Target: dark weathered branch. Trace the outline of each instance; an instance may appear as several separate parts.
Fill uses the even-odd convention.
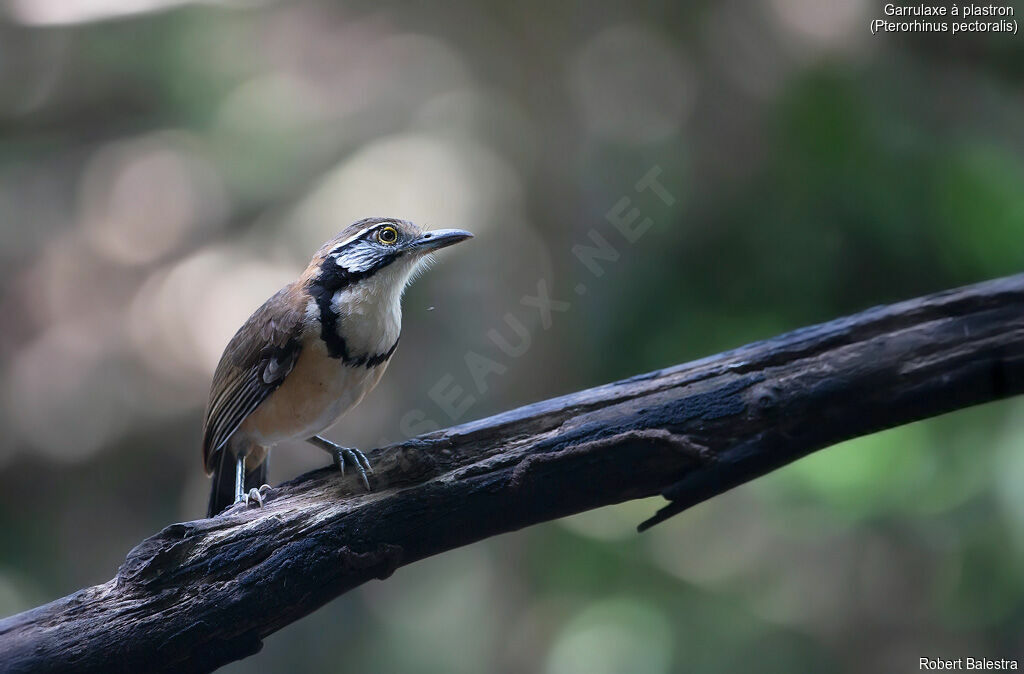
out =
[[[266,636],[367,580],[385,578],[401,565],[491,536],[600,506],[662,493],[673,501],[654,519],[661,519],[812,452],[845,439],[1024,391],[1024,274],[884,307],[805,329],[698,361],[565,396],[415,439],[375,453],[376,491],[367,494],[329,469],[312,472],[276,489],[262,510],[235,509],[218,518],[172,525],[137,546],[111,581],[0,622],[0,672],[126,672],[149,671],[203,672],[256,652]]]

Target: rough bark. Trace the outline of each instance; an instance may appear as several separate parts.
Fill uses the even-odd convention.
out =
[[[328,469],[311,472],[273,490],[263,509],[234,508],[218,518],[174,524],[134,548],[114,579],[0,622],[0,672],[205,672],[258,651],[263,638],[367,580],[387,578],[397,567],[494,535],[601,506],[661,493],[671,501],[648,525],[821,448],[849,438],[1024,391],[1024,274],[866,311],[700,360],[557,398],[414,439],[370,454],[376,468],[374,492],[364,494],[351,475],[345,478]]]

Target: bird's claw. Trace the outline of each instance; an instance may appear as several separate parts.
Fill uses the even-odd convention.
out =
[[[264,484],[257,488],[251,488],[248,493],[246,499],[246,503],[247,507],[262,507],[265,501],[269,496],[271,488],[269,484]]]
[[[345,472],[346,459],[355,465],[360,475],[362,481],[367,491],[371,491],[367,473],[373,473],[372,468],[366,456],[358,449],[343,447],[338,447],[332,451],[333,463],[340,471],[343,476]]]
[[[247,507],[262,507],[264,502],[263,496],[257,488],[251,488],[247,494],[246,503]]]

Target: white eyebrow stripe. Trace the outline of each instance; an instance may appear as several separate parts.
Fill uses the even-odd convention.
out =
[[[395,226],[396,225],[392,222],[385,221],[372,224],[360,230],[331,249],[330,253],[327,255],[336,255],[340,249],[344,247],[353,241],[361,237],[370,231],[378,227],[385,225]]]

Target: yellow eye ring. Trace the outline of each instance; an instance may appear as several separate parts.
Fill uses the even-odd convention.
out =
[[[387,226],[380,229],[377,234],[377,238],[380,243],[387,245],[394,245],[398,240],[398,232],[393,226]]]

